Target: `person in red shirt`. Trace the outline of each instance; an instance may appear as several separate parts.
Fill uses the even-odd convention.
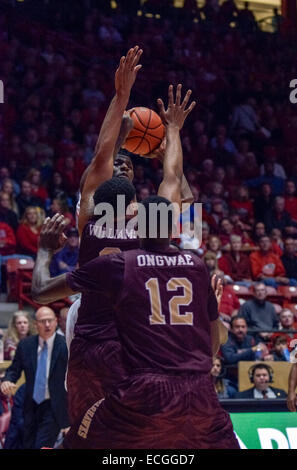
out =
[[[16,236],[17,236],[18,248],[19,252],[35,257],[37,253],[38,247],[38,241],[39,235],[44,218],[44,213],[38,208],[29,206],[25,211],[25,212],[18,228]]]
[[[278,284],[288,285],[290,281],[285,275],[285,269],[281,260],[279,256],[274,253],[273,254],[271,241],[268,236],[265,235],[260,237],[259,244],[259,251],[254,251],[250,256],[251,267],[253,279],[257,281],[263,281],[264,284],[277,288]]]
[[[228,275],[234,282],[239,283],[248,287],[251,285],[252,281],[251,277],[250,262],[248,255],[242,253],[242,238],[238,235],[231,235],[230,240],[231,249],[230,252],[224,254],[218,261],[218,265],[219,269],[223,271],[225,275]]]
[[[7,224],[4,222],[0,222],[0,255],[5,256],[14,254],[16,250],[16,240],[13,229]]]
[[[225,325],[229,328],[230,326],[231,317],[238,313],[240,307],[240,303],[238,298],[234,290],[232,285],[228,284],[226,279],[224,276],[220,276],[224,287],[222,296],[221,301],[219,305],[219,314]]]
[[[29,172],[26,179],[31,183],[32,192],[31,190],[31,192],[33,196],[37,197],[43,201],[43,202],[49,197],[46,188],[42,185],[41,180],[41,173],[38,169],[34,168],[32,168]]]
[[[253,205],[250,199],[248,187],[244,185],[240,185],[237,189],[236,195],[230,202],[230,207],[236,209],[240,217],[240,220],[246,223],[253,223],[254,216]]]

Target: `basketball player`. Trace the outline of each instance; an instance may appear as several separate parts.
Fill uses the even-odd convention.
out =
[[[98,399],[108,392],[114,384],[123,378],[120,356],[120,345],[114,323],[110,314],[109,321],[102,319],[109,306],[94,293],[89,292],[82,295],[77,322],[75,328],[75,337],[71,344],[68,366],[67,385],[69,404],[69,412],[72,422],[90,405],[94,403],[94,396]],[[164,104],[160,100],[160,111],[166,127],[167,142],[164,159],[164,178],[158,191],[171,195],[169,196],[180,205],[180,182],[182,175],[182,155],[179,132],[187,116],[193,108],[195,103],[186,108],[190,95],[189,91],[181,103],[181,86],[177,86],[176,99],[173,98],[173,87],[169,86],[169,109],[165,111]],[[80,266],[101,254],[106,254],[106,249],[115,248],[123,251],[137,247],[139,243],[134,236],[126,238],[121,233],[119,237],[97,237],[95,231],[96,217],[92,217],[84,228],[81,239],[79,261]],[[122,180],[127,181],[129,178],[115,178],[100,186],[94,196],[94,203],[109,202],[116,195],[125,194],[125,186]],[[124,163],[120,165],[121,171],[132,172],[133,167]],[[171,192],[171,188],[177,188]],[[91,388],[87,385],[92,383]]]
[[[160,213],[157,222],[157,233],[153,238],[143,237],[140,249],[98,257],[72,273],[51,279],[40,257],[37,262],[40,273],[39,283],[35,283],[35,300],[45,302],[81,291],[95,291],[101,296],[106,295],[114,305],[116,323],[122,346],[123,364],[128,375],[105,399],[97,401],[70,430],[64,441],[63,448],[91,448],[98,449],[125,448],[132,449],[239,448],[229,416],[220,406],[210,375],[212,364],[211,338],[213,327],[219,322],[216,298],[211,288],[209,276],[203,261],[191,253],[170,247],[170,230],[167,238],[161,238],[161,218]],[[51,259],[48,248],[55,249],[60,245],[58,239],[64,224],[62,215],[45,222],[39,241],[45,252],[42,260]],[[144,200],[146,231],[151,224],[150,205],[162,203],[169,207],[171,202],[159,196],[153,196]],[[172,212],[167,212],[168,227],[172,227]]]

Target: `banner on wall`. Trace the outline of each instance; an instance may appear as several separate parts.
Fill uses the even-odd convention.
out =
[[[241,448],[246,449],[297,449],[297,413],[285,412],[267,412],[263,413],[229,413]]]

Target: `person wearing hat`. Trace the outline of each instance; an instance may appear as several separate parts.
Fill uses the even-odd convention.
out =
[[[257,363],[251,367],[248,372],[250,381],[254,386],[250,388],[241,392],[236,392],[235,398],[242,399],[248,398],[253,399],[276,399],[287,398],[287,395],[284,390],[273,387],[269,385],[273,382],[273,369],[266,364],[262,363]]]
[[[67,233],[67,242],[63,249],[54,255],[50,267],[50,271],[52,276],[57,276],[61,274],[66,273],[71,271],[77,267],[79,252],[79,237],[78,232],[76,228],[70,228]]]

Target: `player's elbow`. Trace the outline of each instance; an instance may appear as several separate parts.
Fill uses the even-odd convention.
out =
[[[33,301],[39,304],[44,305],[50,303],[51,301],[48,296],[46,292],[42,289],[40,289],[36,287],[32,287],[31,292],[31,294]]]

